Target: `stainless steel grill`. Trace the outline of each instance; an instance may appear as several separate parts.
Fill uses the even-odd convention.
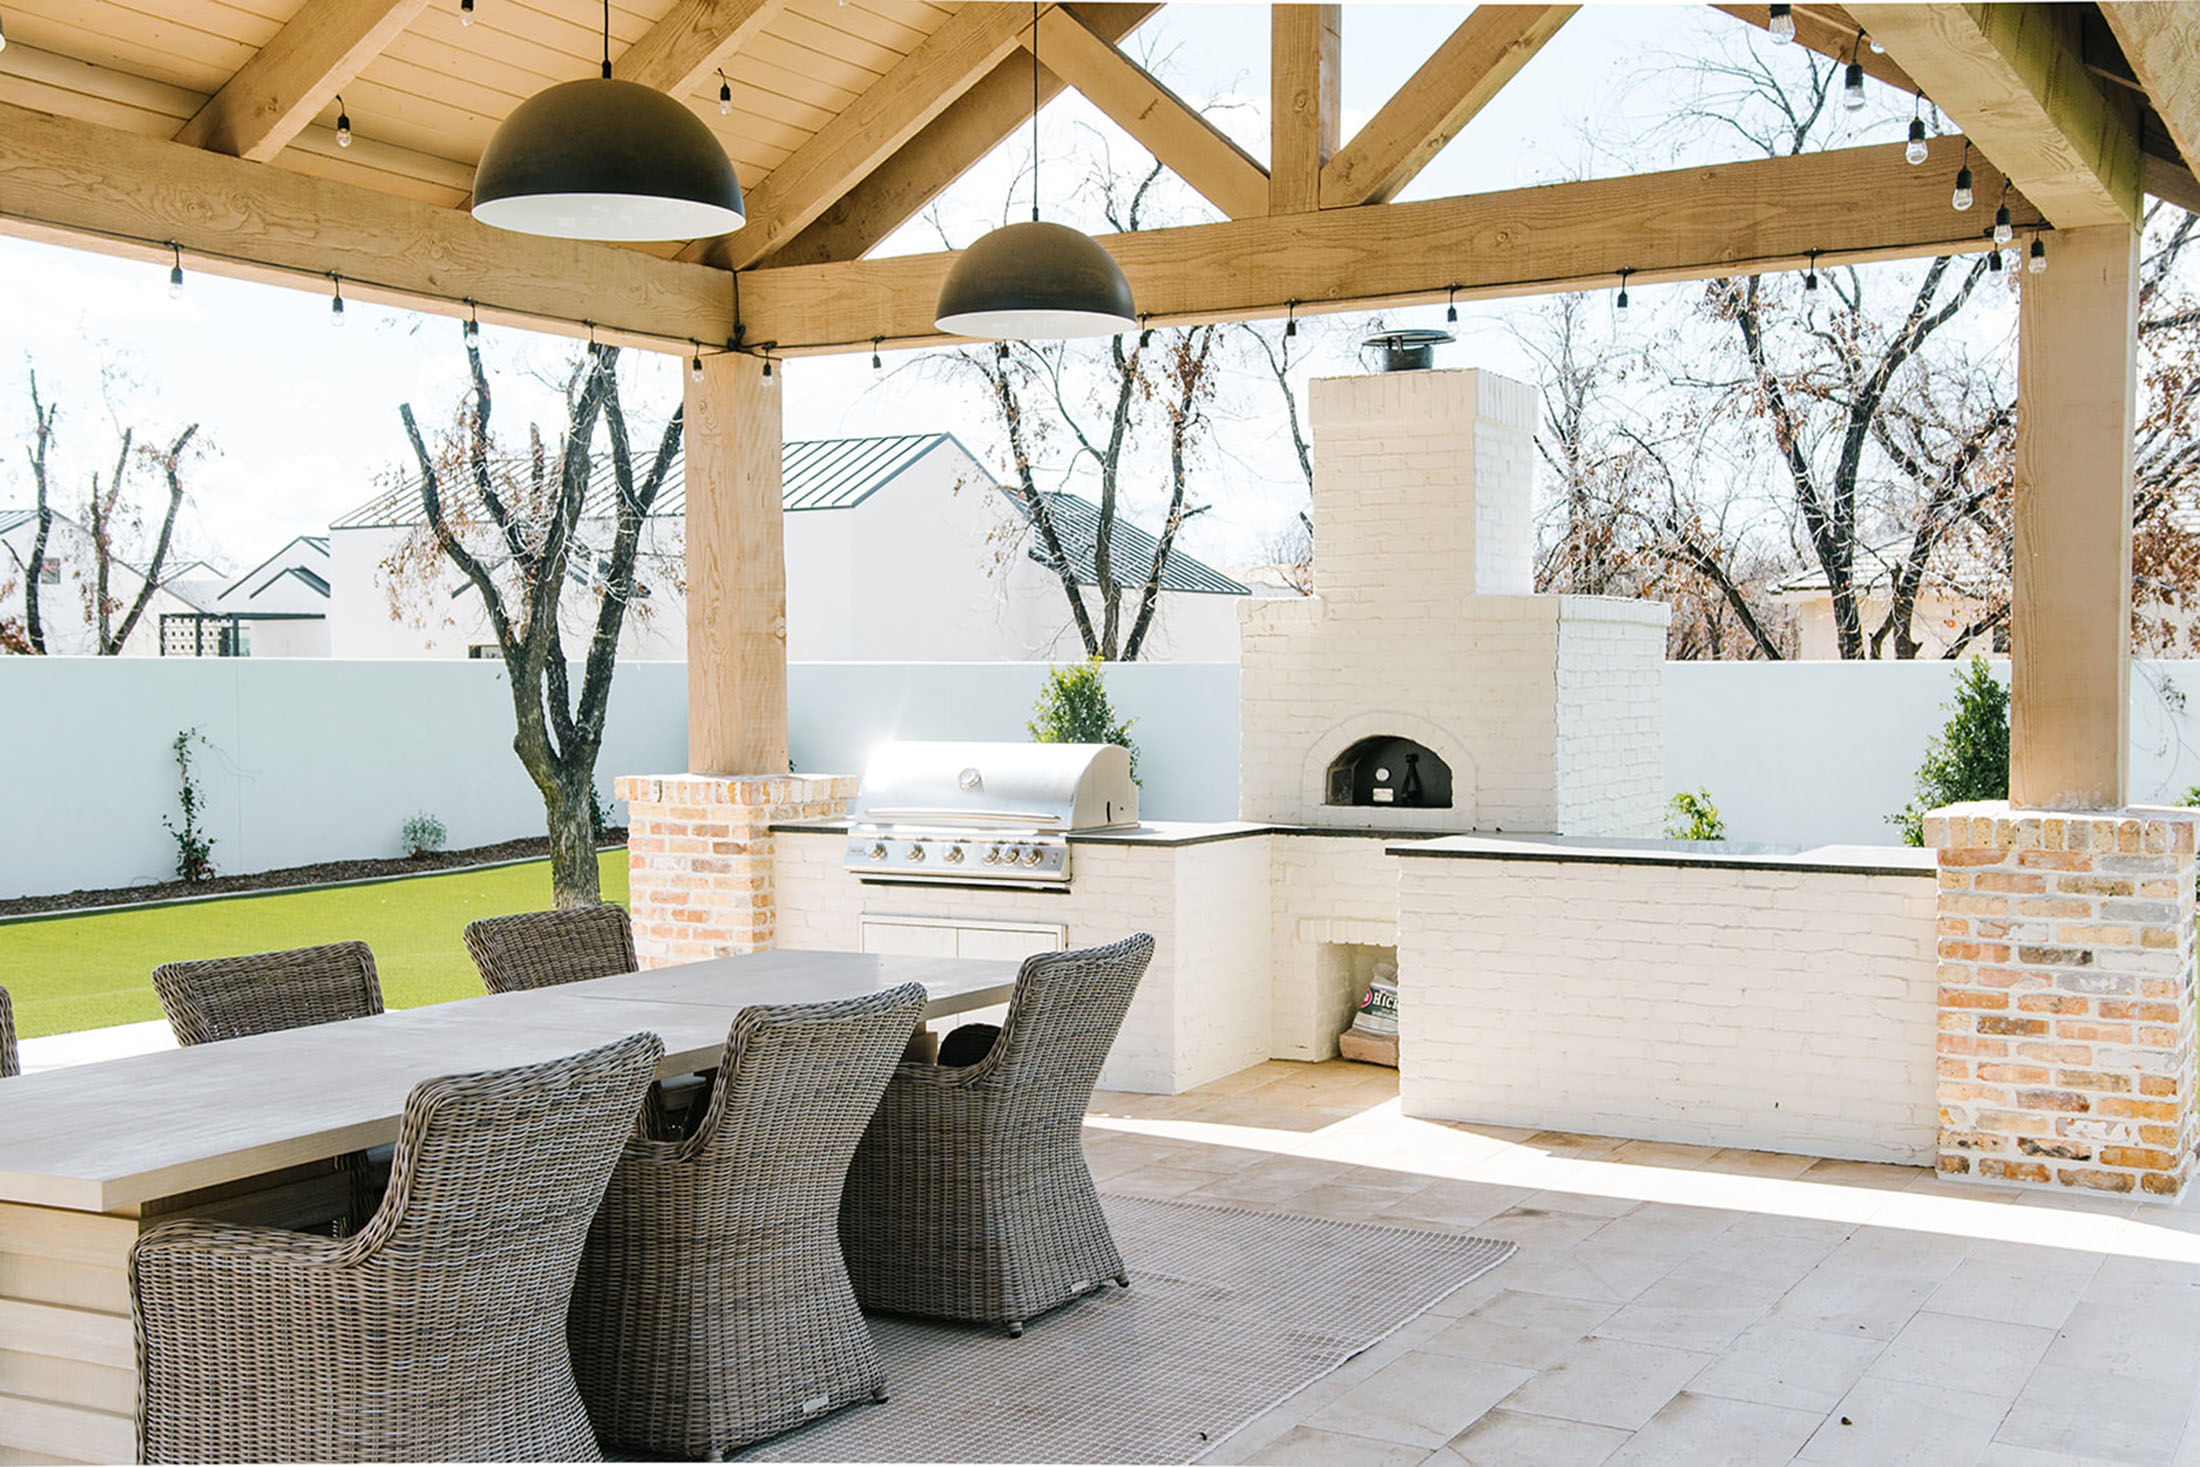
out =
[[[1125,750],[1116,745],[908,741],[883,745],[873,754],[864,773],[853,812],[845,867],[867,881],[914,881],[1066,888],[1070,881],[1070,833],[1138,825],[1138,792]]]

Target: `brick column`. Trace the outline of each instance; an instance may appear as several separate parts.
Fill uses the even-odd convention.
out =
[[[844,814],[859,784],[854,776],[726,776],[682,774],[666,776],[621,776],[614,781],[616,797],[629,802],[630,903],[638,957],[643,968],[772,948],[775,932],[772,823]]]
[[[1924,823],[1924,842],[1939,851],[1938,1168],[1944,1176],[2178,1197],[2191,1177],[2195,1140],[2195,813],[2154,807],[2077,815],[2012,810],[2003,802],[1976,802],[1936,810]]]

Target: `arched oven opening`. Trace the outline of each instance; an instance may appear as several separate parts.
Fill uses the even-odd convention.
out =
[[[1328,767],[1326,805],[1437,809],[1447,809],[1453,806],[1452,771],[1444,760],[1422,744],[1401,737],[1378,735],[1355,742]]]

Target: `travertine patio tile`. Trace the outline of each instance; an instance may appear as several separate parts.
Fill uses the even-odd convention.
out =
[[[1451,1439],[1534,1374],[1523,1368],[1414,1351],[1382,1367],[1309,1417],[1307,1424],[1321,1429],[1432,1448]]]
[[[2100,1457],[2129,1464],[2169,1464],[2174,1460],[2190,1416],[2190,1393],[2166,1390],[2154,1381],[2114,1371],[2047,1366],[2035,1371],[1996,1432],[1995,1441],[2013,1446]]]
[[[1947,1388],[1984,1398],[2014,1399],[2054,1339],[2051,1329],[1927,1311],[1916,1314],[1866,1371],[1866,1378],[1904,1380]]]
[[[1822,1413],[1831,1411],[1861,1378],[1873,1360],[1887,1347],[1884,1341],[1866,1336],[1796,1328],[1766,1321],[1742,1333],[1720,1357],[1690,1383],[1691,1391]]]
[[[1600,1467],[1629,1437],[1624,1430],[1495,1408],[1428,1460],[1428,1467]]]
[[[1610,1467],[1774,1467],[1791,1461],[1821,1422],[1820,1413],[1683,1392],[1670,1402],[1609,1459]]]
[[[1712,1172],[1769,1177],[1785,1179],[1798,1177],[1816,1163],[1816,1158],[1784,1153],[1729,1148],[1716,1151],[1697,1169]]]
[[[2071,1454],[2010,1445],[1998,1441],[1990,1444],[1979,1461],[1979,1467],[2130,1467],[2109,1458]]]
[[[1611,1219],[1575,1213],[1557,1212],[1523,1203],[1482,1221],[1474,1226],[1475,1234],[1569,1250],[1578,1246],[1610,1223]]]
[[[1645,1424],[1715,1357],[1709,1354],[1634,1342],[1592,1338],[1581,1343],[1507,1397],[1502,1404],[1508,1409],[1633,1430]]]
[[[1523,1144],[1554,1156],[1582,1159],[1608,1159],[1626,1143],[1628,1138],[1615,1138],[1588,1134],[1546,1130],[1530,1133]]]
[[[1816,1161],[1800,1174],[1802,1180],[1819,1184],[1899,1190],[1917,1181],[1927,1169],[1880,1163],[1827,1159]]]
[[[1954,1467],[1975,1462],[1983,1455],[2007,1409],[2006,1402],[1907,1381],[1868,1378],[1860,1382],[1823,1421],[1797,1459],[1801,1463],[1845,1467]]]
[[[1636,1340],[1709,1353],[1722,1352],[1765,1314],[1779,1296],[1761,1291],[1706,1289],[1694,1281],[1675,1281],[1669,1274],[1612,1314],[1594,1331],[1599,1337]]]
[[[1614,1304],[1509,1290],[1494,1297],[1429,1340],[1423,1348],[1430,1352],[1540,1370],[1577,1346],[1614,1312]]]
[[[1930,1311],[2051,1328],[2060,1327],[2085,1292],[2100,1268],[2100,1256],[2066,1250],[1985,1241],[1977,1245],[1923,1306]]]
[[[2056,1333],[2041,1362],[2043,1368],[2108,1372],[2124,1378],[2147,1382],[2165,1393],[2178,1395],[2189,1408],[2189,1396],[2200,1379],[2200,1331],[2194,1316],[2149,1297],[2098,1296],[2090,1289]]]
[[[1387,1203],[1381,1216],[1404,1222],[1422,1222],[1467,1228],[1521,1204],[1532,1193],[1520,1188],[1440,1178],[1415,1192]]]
[[[1303,1426],[1296,1426],[1243,1461],[1265,1467],[1416,1467],[1431,1455],[1427,1447],[1409,1446]]]
[[[1162,1165],[1152,1165],[1137,1168],[1110,1176],[1105,1183],[1107,1191],[1128,1196],[1167,1199],[1184,1197],[1225,1180],[1231,1173]]]
[[[1628,1140],[1615,1150],[1610,1159],[1633,1165],[1691,1170],[1702,1169],[1719,1152],[1720,1148],[1680,1143],[1638,1140]]]

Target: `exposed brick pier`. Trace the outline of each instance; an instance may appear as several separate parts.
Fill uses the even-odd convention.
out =
[[[630,900],[638,959],[644,968],[773,947],[775,935],[772,822],[824,818],[845,813],[858,785],[854,776],[725,776],[684,774],[663,776],[621,776],[613,783],[617,797],[630,803]]]
[[[2177,1197],[2191,1178],[2195,1139],[2195,813],[2151,808],[2088,814],[2013,812],[2002,802],[1950,806],[1925,819],[1924,841],[1939,851],[1939,955],[1938,1082],[1941,1173],[1987,1180]]]

